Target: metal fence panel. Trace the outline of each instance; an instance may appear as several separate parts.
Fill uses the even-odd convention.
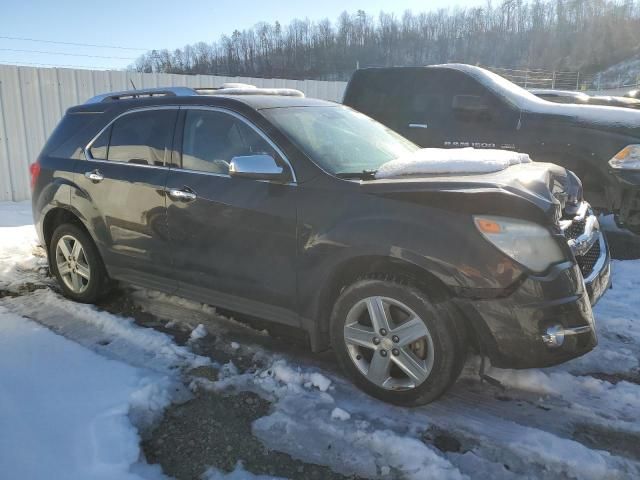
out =
[[[332,82],[308,80],[295,80],[197,75],[149,74],[121,71],[103,71],[23,67],[0,65],[0,201],[11,200],[16,201],[28,199],[30,195],[28,165],[35,160],[46,140],[68,107],[85,102],[90,97],[105,92],[131,89],[131,81],[139,88],[172,86],[208,87],[221,85],[227,82],[247,83],[262,87],[283,87],[300,89],[309,97],[340,102],[347,82]]]

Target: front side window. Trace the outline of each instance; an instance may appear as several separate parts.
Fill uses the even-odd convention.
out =
[[[237,156],[250,155],[262,153],[268,154],[277,159],[277,154],[267,141],[243,121],[232,115],[223,112],[193,109],[186,112],[183,136],[182,159],[182,168],[190,170],[220,174],[228,174],[230,161]]]
[[[110,161],[156,166],[164,166],[168,159],[177,111],[172,109],[161,109],[135,112],[125,115],[114,122],[110,130],[110,139],[106,153],[106,158]],[[94,144],[91,148],[92,155],[97,158],[94,153],[94,146],[100,155],[102,147]],[[101,140],[102,135],[96,141]]]
[[[265,109],[260,111],[313,161],[325,170],[333,174],[347,177],[377,170],[382,164],[406,154],[416,151],[419,147],[371,118],[344,106],[323,106],[321,107],[297,107]]]

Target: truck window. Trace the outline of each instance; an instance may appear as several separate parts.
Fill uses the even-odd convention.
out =
[[[349,97],[344,99],[346,104],[363,113],[396,130],[405,122],[408,110],[412,103],[412,98],[407,93],[413,82],[413,70],[408,69],[388,70],[378,70],[372,69],[356,73],[349,88]]]
[[[473,79],[457,71],[451,70],[436,70],[432,71],[424,71],[415,76],[415,82],[411,89],[415,100],[411,106],[411,113],[409,121],[430,124],[448,124],[454,122],[466,122],[487,121],[496,116],[496,110],[501,108],[497,100],[488,90]],[[482,106],[486,106],[486,111],[482,112]]]

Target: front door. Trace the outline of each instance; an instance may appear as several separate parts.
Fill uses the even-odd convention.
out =
[[[168,221],[175,262],[175,276],[179,283],[179,293],[184,296],[232,310],[287,324],[298,326],[296,295],[296,185],[229,177],[229,163],[233,157],[257,153],[268,153],[288,168],[278,151],[244,118],[230,112],[212,108],[186,108],[181,113],[181,161],[179,167],[171,169],[167,183]]]
[[[95,139],[87,150],[87,161],[79,161],[74,179],[86,196],[77,196],[72,201],[80,211],[87,212],[88,219],[111,275],[115,278],[168,291],[174,290],[177,284],[172,278],[171,254],[166,224],[165,184],[167,180],[173,133],[179,109],[150,109],[130,112],[118,118]]]

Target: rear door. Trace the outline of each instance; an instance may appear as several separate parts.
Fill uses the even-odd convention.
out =
[[[168,238],[166,212],[165,189],[172,152],[172,138],[178,114],[178,108],[164,108],[160,107],[127,112],[119,117],[100,133],[87,149],[85,162],[78,162],[75,178],[85,195],[71,200],[79,210],[87,213],[109,271],[114,278],[171,291],[175,289],[176,283],[172,277],[171,252]]]
[[[167,186],[167,192],[181,191],[180,196],[168,193],[168,219],[172,249],[175,260],[175,274],[181,295],[233,310],[287,324],[298,326],[296,291],[296,187],[295,183],[283,184],[229,176],[229,163],[234,156],[262,153],[271,154],[286,170],[290,168],[279,150],[243,117],[226,110],[202,107],[184,109],[181,113],[179,143],[182,147],[180,167],[170,171]]]

